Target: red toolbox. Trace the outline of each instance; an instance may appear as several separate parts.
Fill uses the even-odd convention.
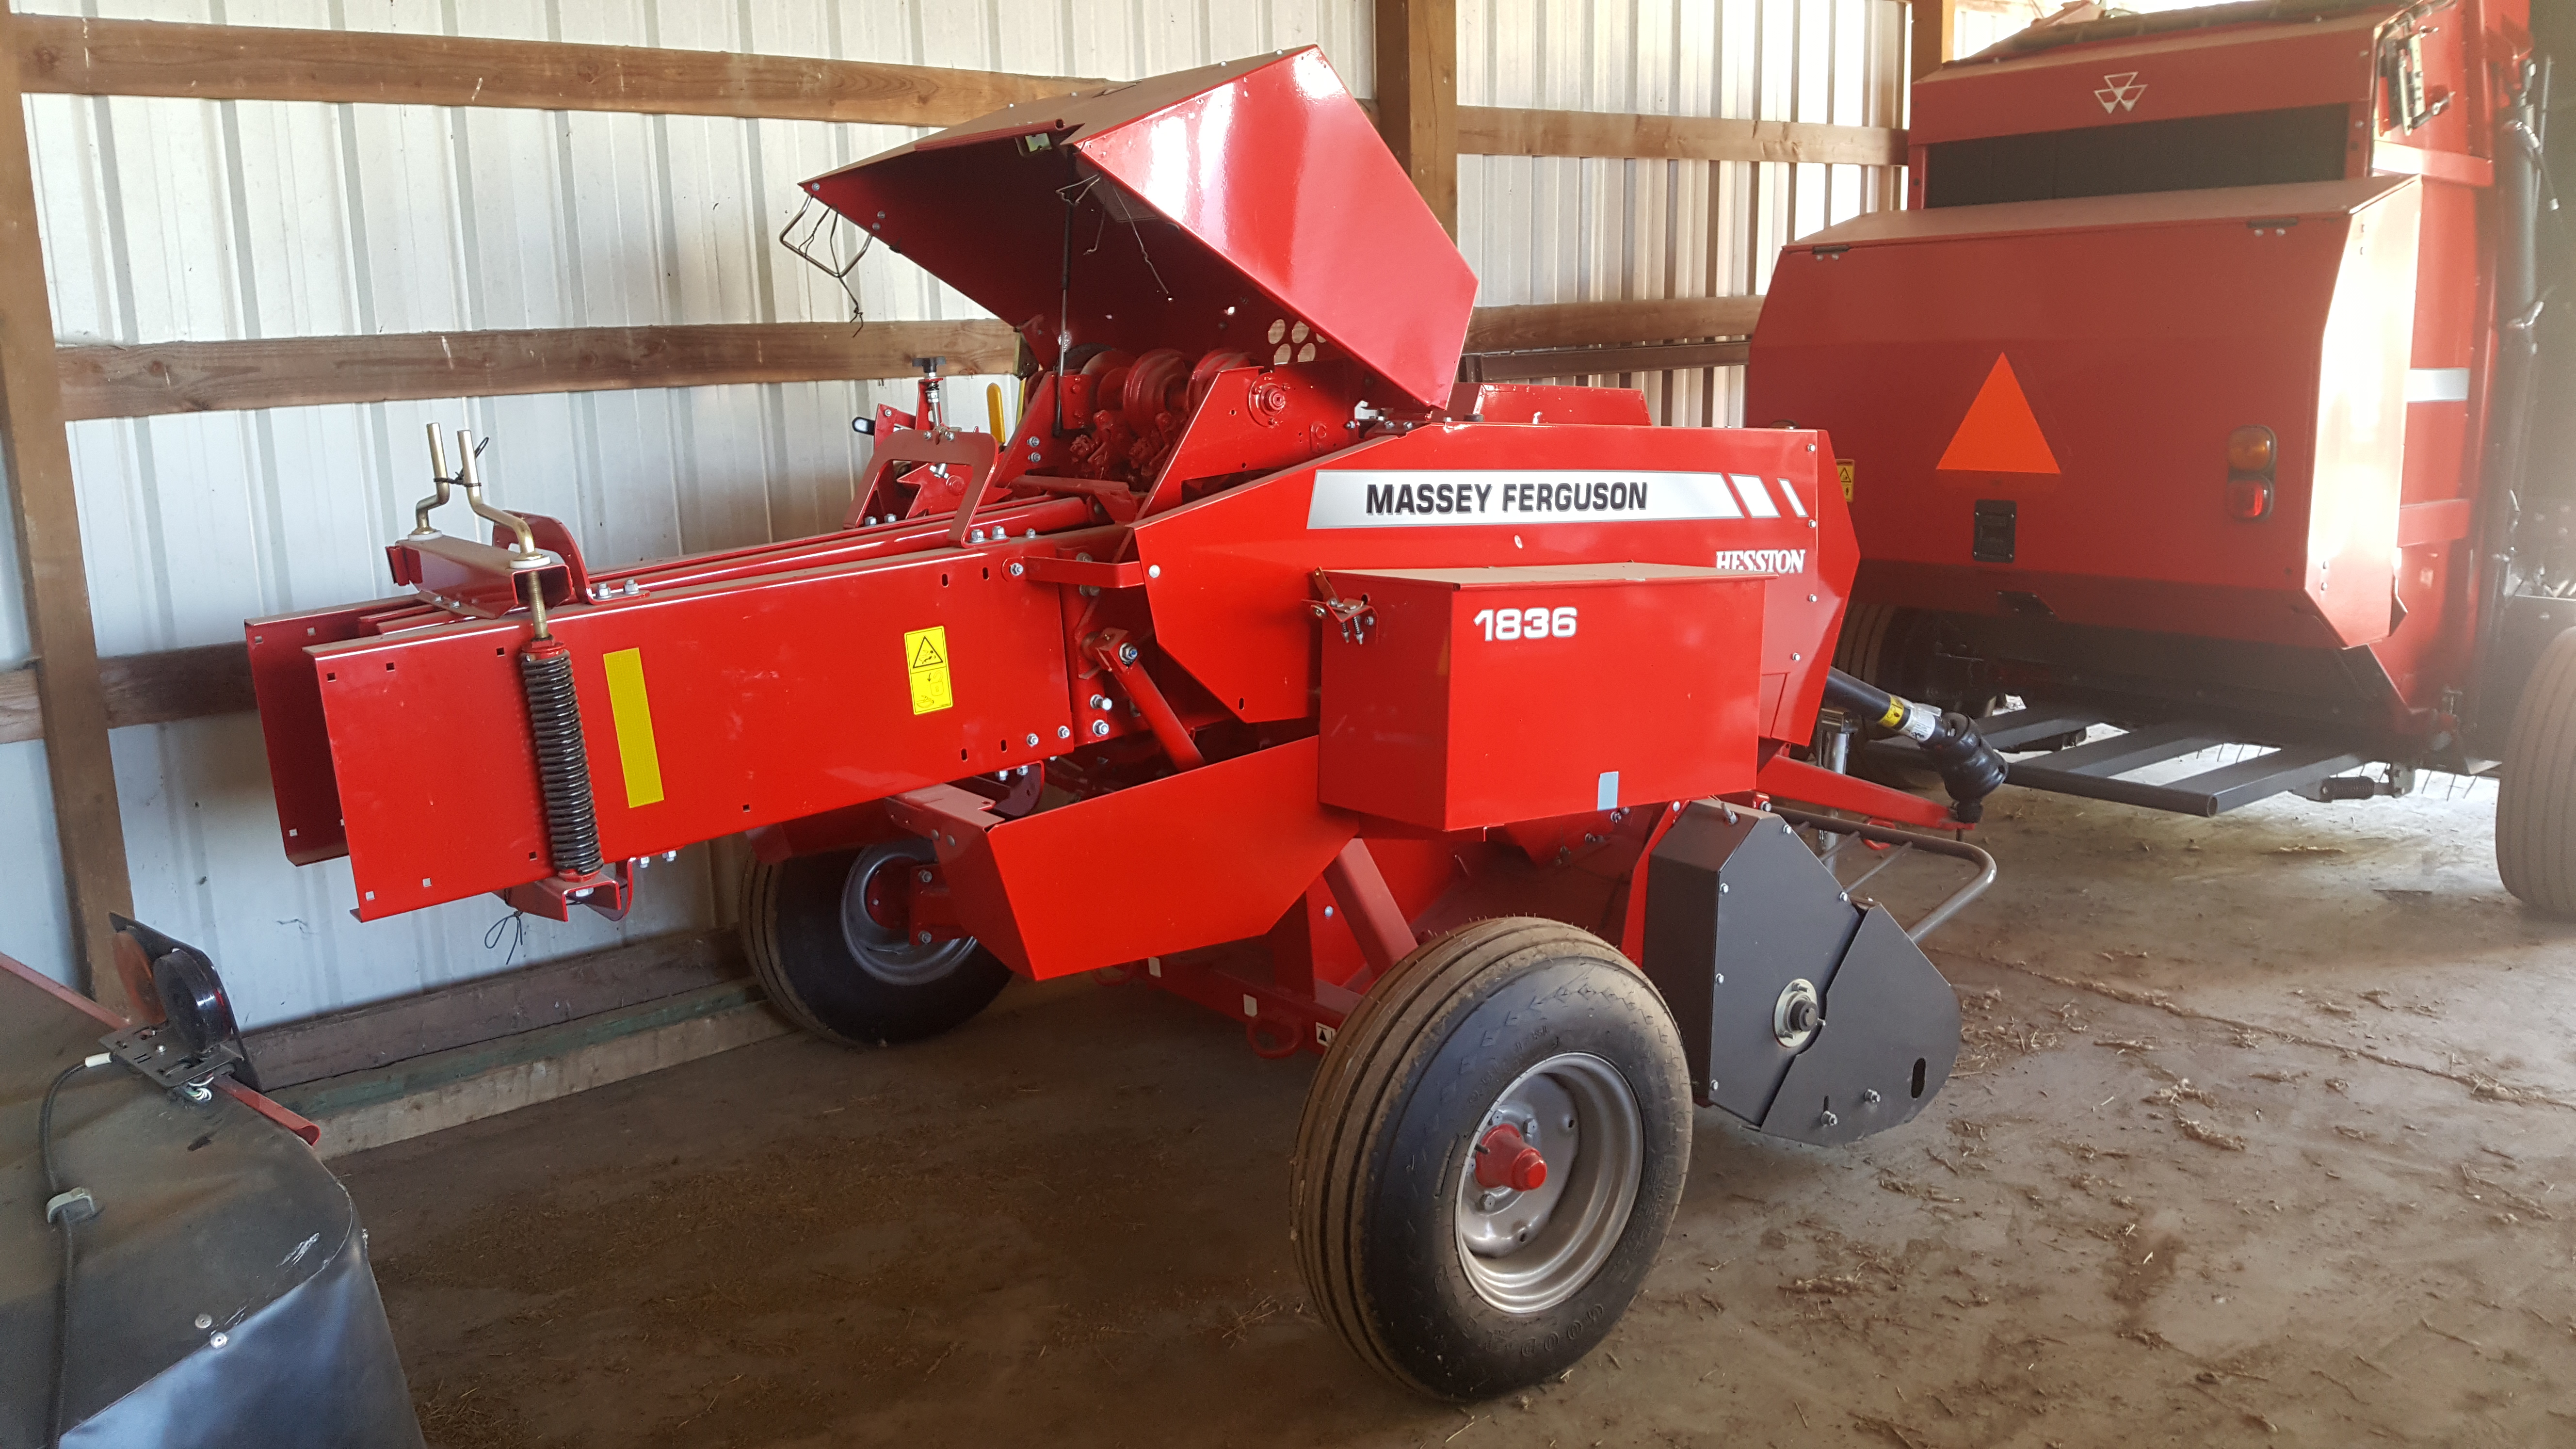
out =
[[[1321,799],[1336,806],[1444,832],[1744,790],[1752,786],[1764,576],[1664,564],[1607,564],[1338,572],[1328,576],[1339,596],[1368,602],[1356,627],[1327,633],[1322,666]]]

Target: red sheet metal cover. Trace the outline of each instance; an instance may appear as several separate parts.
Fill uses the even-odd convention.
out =
[[[1156,347],[1241,350],[1267,364],[1345,355],[1411,399],[1434,406],[1447,399],[1475,295],[1473,274],[1319,50],[1310,47],[1017,106],[808,182],[805,189],[1026,334],[1041,358],[1052,360],[1058,337],[1137,352]]]
[[[2410,178],[2380,178],[1874,213],[1784,248],[1751,347],[1746,418],[1826,429],[1852,470],[1851,514],[1863,555],[1856,600],[1984,614],[2045,612],[2068,622],[2320,647],[2366,644],[2387,636],[2404,454],[2421,184]],[[2226,438],[2247,423],[2274,428],[2280,452],[2275,507],[2259,521],[2236,517],[2227,506]],[[1980,507],[2015,519],[2000,537],[1979,536]]]
[[[2327,104],[2368,104],[2374,90],[2374,32],[2401,4],[2388,2],[2353,14],[2270,23],[2249,14],[2243,23],[2180,31],[2168,30],[2013,53],[2009,43],[1929,75],[1914,87],[1909,140],[1916,147],[1967,137],[1996,136]]]

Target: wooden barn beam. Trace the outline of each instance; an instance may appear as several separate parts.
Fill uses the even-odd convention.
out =
[[[1107,85],[1106,80],[1012,74],[791,56],[394,33],[25,16],[13,41],[25,92],[626,112],[946,127],[1019,103]]]
[[[63,416],[54,337],[23,104],[12,66],[11,84],[0,105],[0,308],[0,473],[5,475],[22,583],[56,830],[74,943],[87,992],[112,1011],[129,1007],[114,962],[109,913],[132,913],[131,890],[82,546],[79,513]],[[0,48],[23,55],[25,18],[0,14]]]
[[[1018,349],[1012,328],[998,321],[916,322],[868,323],[768,323],[550,329],[72,346],[61,349],[63,411],[71,420],[312,405],[748,383],[883,379],[914,376],[914,358],[938,356],[950,373],[1009,372]]]
[[[1468,333],[1466,350],[1472,353],[1745,336],[1752,332],[1763,298],[1756,296],[1619,300],[1481,308],[1475,310]]]
[[[340,336],[63,347],[59,352],[63,415],[73,420],[296,406],[636,388],[910,377],[917,357],[943,356],[951,373],[1006,372],[1016,363],[1016,338],[1006,323],[983,321],[877,322],[858,332],[841,323],[770,323]],[[1477,308],[1466,345],[1472,352],[1747,335],[1761,305],[1758,296],[1592,302]]]
[[[1906,162],[1906,132],[1894,129],[1805,123],[1556,110],[1460,107],[1457,145],[1466,154],[1611,157],[1721,161],[1901,165]]]
[[[107,724],[112,729],[252,711],[256,706],[245,644],[235,642],[103,659],[99,671]],[[0,744],[43,738],[42,711],[35,667],[0,672]]]
[[[1908,82],[1920,80],[1954,57],[1956,53],[1958,0],[1908,0],[1912,23],[1909,58]]]
[[[1456,82],[1457,21],[1455,0],[1376,0],[1377,111],[1381,134],[1441,224],[1454,237],[1457,233],[1457,158],[1460,146]]]

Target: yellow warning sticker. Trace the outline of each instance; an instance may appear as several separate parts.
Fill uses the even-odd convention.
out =
[[[607,653],[602,660],[609,689],[613,725],[630,809],[661,802],[665,798],[648,696],[640,661],[640,649],[631,648]]]
[[[954,703],[951,675],[951,663],[944,625],[904,633],[903,642],[913,713],[920,714],[951,708]]]
[[[1847,504],[1853,499],[1856,468],[1855,459],[1837,459],[1836,464],[1842,492]]]

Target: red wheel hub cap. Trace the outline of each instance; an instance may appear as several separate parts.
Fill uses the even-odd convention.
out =
[[[1489,1189],[1509,1187],[1517,1191],[1530,1191],[1544,1184],[1548,1173],[1547,1164],[1538,1150],[1528,1144],[1516,1126],[1506,1123],[1492,1128],[1476,1147],[1475,1174],[1479,1186]]]

